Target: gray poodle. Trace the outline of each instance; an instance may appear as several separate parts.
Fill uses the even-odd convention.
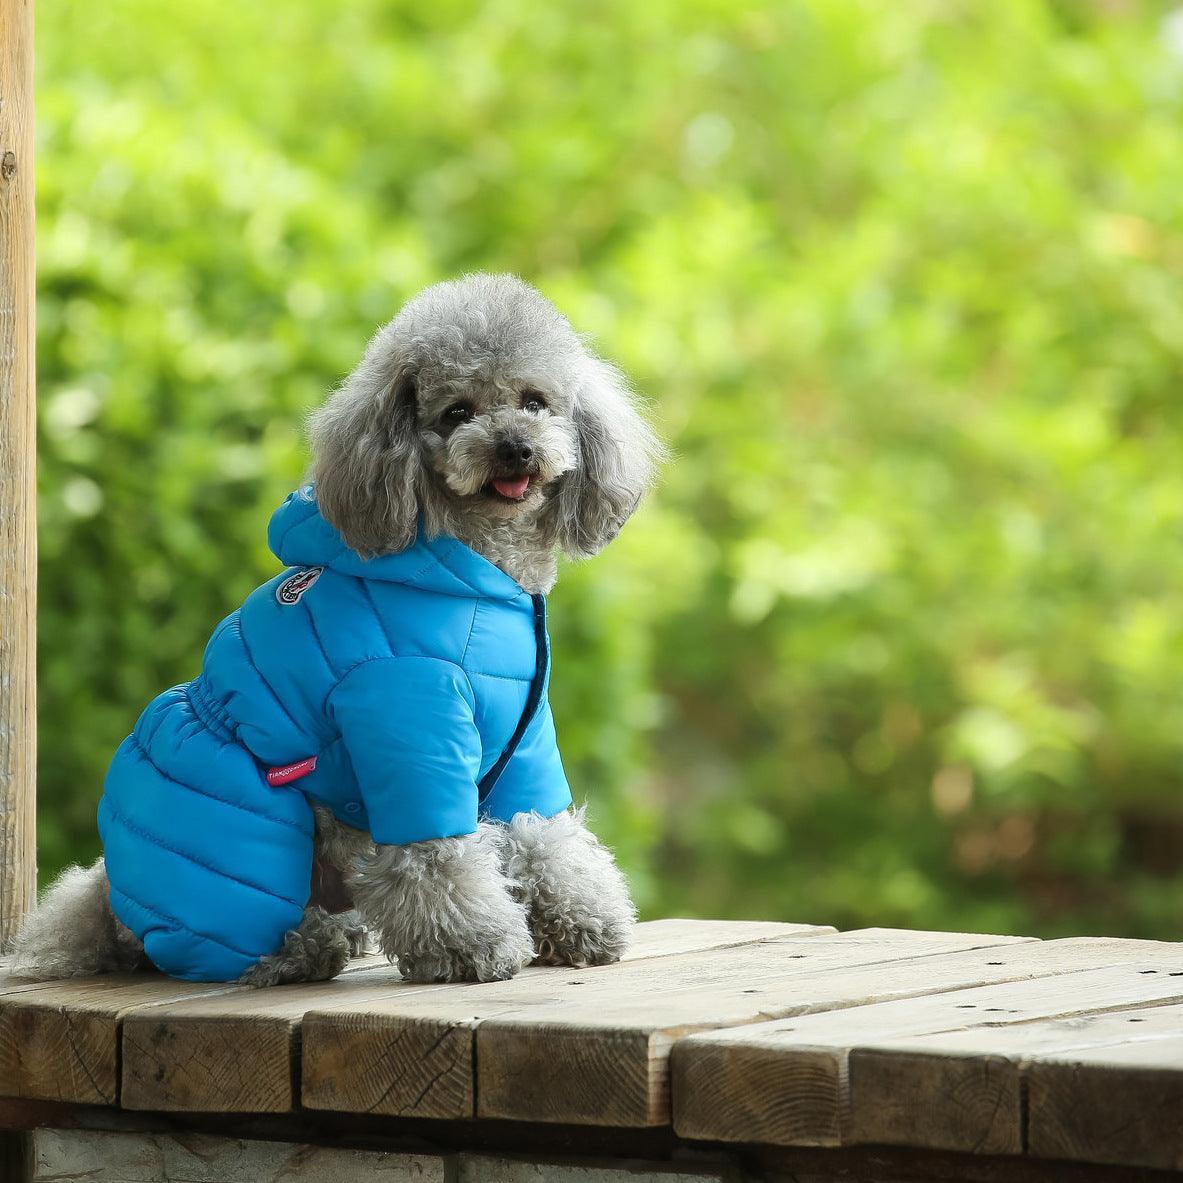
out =
[[[374,336],[359,366],[311,419],[312,479],[319,511],[360,559],[399,554],[421,537],[456,539],[538,598],[555,584],[559,551],[573,557],[593,555],[614,538],[651,483],[661,450],[619,373],[591,353],[563,316],[535,290],[512,276],[479,274],[429,287]],[[510,977],[528,962],[585,966],[617,961],[627,947],[636,915],[624,880],[607,849],[586,828],[582,811],[566,809],[552,816],[526,811],[479,823],[471,834],[376,845],[369,832],[344,824],[337,811],[315,804],[317,868],[348,886],[332,908],[316,896],[276,949],[252,963],[239,979],[256,986],[332,978],[374,933],[382,950],[413,981],[494,980]],[[51,887],[15,942],[15,971],[41,979],[141,968],[151,954],[112,907],[115,863],[108,843],[111,882],[102,858],[91,868],[71,868]],[[292,593],[297,599],[317,576],[304,574]]]

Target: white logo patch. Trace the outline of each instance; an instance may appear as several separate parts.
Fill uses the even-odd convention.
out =
[[[316,582],[324,570],[323,566],[313,566],[297,572],[286,579],[277,587],[275,595],[278,602],[282,605],[290,606],[298,603],[300,599]]]

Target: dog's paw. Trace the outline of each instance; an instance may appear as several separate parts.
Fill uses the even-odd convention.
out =
[[[321,908],[314,906],[307,910],[299,927],[288,932],[281,947],[276,953],[263,957],[239,978],[240,984],[257,988],[293,983],[331,980],[343,970],[351,955],[351,943],[347,925],[338,917],[324,912]]]
[[[629,947],[637,916],[625,880],[607,848],[586,828],[582,812],[565,812],[546,819],[534,814],[518,814],[507,827],[502,846],[504,868],[516,896],[526,906],[538,964],[583,967],[608,964],[619,960]]]
[[[533,940],[522,923],[495,939],[463,949],[435,949],[399,954],[396,959],[399,970],[407,980],[415,982],[487,982],[509,980],[534,958]]]
[[[534,950],[523,905],[514,899],[500,865],[500,829],[483,824],[473,836],[429,840],[400,847],[379,846],[371,857],[362,860],[350,883],[360,910],[377,936],[381,950],[409,980],[419,982],[492,981],[509,979],[533,958]]]
[[[586,914],[576,918],[536,911],[532,916],[533,939],[536,952],[533,963],[540,965],[583,967],[611,964],[620,960],[630,946],[634,925],[633,917],[626,913],[603,916]]]

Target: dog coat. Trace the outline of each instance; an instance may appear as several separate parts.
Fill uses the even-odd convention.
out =
[[[257,589],[217,627],[206,648],[201,674],[155,698],[113,757],[98,810],[113,912],[141,939],[152,962],[169,975],[192,980],[231,980],[281,945],[285,933],[298,925],[309,897],[314,831],[312,803],[321,803],[346,824],[369,830],[377,844],[400,844],[472,833],[481,817],[504,820],[529,810],[551,817],[571,804],[547,698],[549,656],[544,597],[530,595],[501,570],[452,537],[423,537],[400,553],[363,560],[319,513],[311,485],[290,495],[271,520],[268,542],[288,570]]]

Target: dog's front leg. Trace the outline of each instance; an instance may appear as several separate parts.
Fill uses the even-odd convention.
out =
[[[628,948],[637,917],[626,881],[609,851],[585,826],[583,810],[563,812],[549,819],[534,813],[517,814],[505,828],[503,839],[503,864],[517,896],[527,907],[538,964],[583,966],[617,962]]]
[[[409,980],[423,982],[508,980],[533,958],[533,946],[523,906],[514,899],[500,865],[500,828],[482,824],[474,835],[424,841],[401,846],[379,846],[360,859],[349,881],[357,906],[372,931],[377,933],[382,950]]]

